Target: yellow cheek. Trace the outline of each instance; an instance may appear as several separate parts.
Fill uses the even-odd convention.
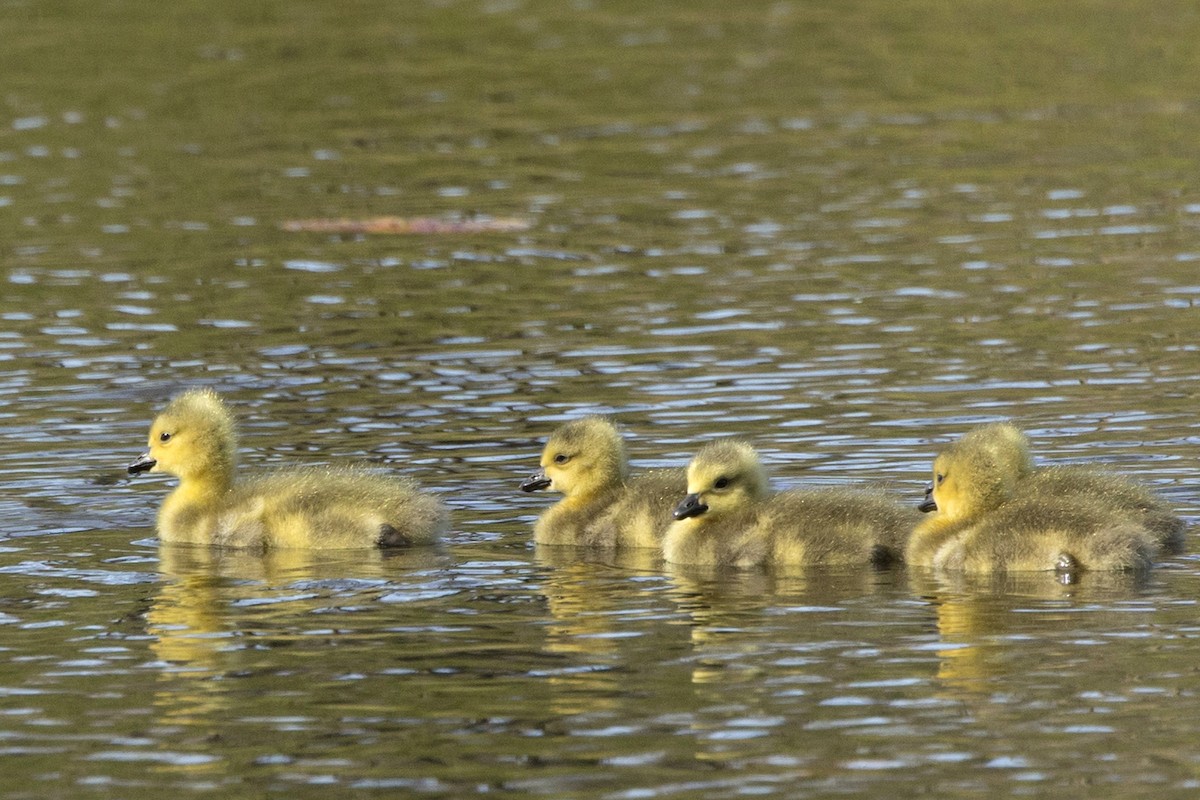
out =
[[[954,494],[943,482],[943,485],[935,488],[933,494],[933,498],[939,512],[948,516],[954,516],[958,510],[956,499]]]
[[[562,470],[552,466],[545,466],[542,471],[550,481],[549,489],[553,491],[564,492],[569,487],[570,483],[569,475]]]

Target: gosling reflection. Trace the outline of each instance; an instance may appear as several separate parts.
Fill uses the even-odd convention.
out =
[[[940,641],[936,676],[939,692],[958,700],[977,702],[998,693],[1011,679],[1023,676],[1029,667],[1009,643],[1014,635],[1059,638],[1066,620],[1075,619],[1080,606],[1092,603],[1102,606],[1137,596],[1150,578],[1146,572],[1091,572],[1068,577],[1042,573],[1015,573],[988,575],[946,574],[922,570],[909,572],[910,590],[930,606]],[[1121,620],[1112,624],[1119,628],[1128,614],[1121,611]],[[1088,620],[1104,612],[1099,610],[1090,612]]]
[[[228,607],[238,593],[237,582],[230,577],[254,582],[259,591],[267,562],[261,556],[232,551],[223,552],[183,545],[163,545],[159,549],[161,583],[146,616],[147,633],[151,636],[150,647],[159,667],[152,696],[159,726],[193,732],[198,740],[219,735],[229,714],[230,685],[221,678],[236,669],[242,645],[239,631]],[[155,766],[156,771],[185,775],[190,779],[217,778],[227,768],[219,758],[192,763],[171,763]],[[280,568],[271,552],[272,570]],[[295,551],[281,551],[287,557]],[[250,587],[241,587],[248,595]]]
[[[199,739],[222,734],[235,703],[245,703],[244,687],[226,679],[261,664],[262,631],[293,627],[317,609],[328,607],[332,598],[325,584],[355,588],[363,581],[368,591],[384,591],[390,557],[383,551],[347,551],[346,555],[296,549],[258,552],[163,544],[159,550],[162,581],[146,616],[147,633],[152,637],[149,646],[159,665],[152,699],[161,725],[192,730]],[[428,553],[428,564],[411,550],[398,557],[406,569],[433,566],[437,556]],[[192,775],[205,764],[176,766]],[[335,588],[335,602],[344,602],[342,591]],[[223,769],[218,759],[207,768]]]
[[[692,694],[689,709],[719,709],[719,715],[693,714],[694,759],[720,767],[752,757],[760,738],[806,724],[813,716],[820,694],[839,684],[841,654],[856,646],[848,641],[849,623],[868,641],[870,621],[859,616],[888,602],[885,598],[898,592],[897,581],[902,573],[849,567],[816,567],[785,572],[774,571],[726,570],[668,565],[672,582],[671,596],[680,612],[686,615],[690,639],[690,652],[686,657]]]
[[[723,570],[706,567],[667,564],[672,584],[671,596],[678,608],[688,616],[691,647],[695,655],[691,678],[692,684],[728,684],[758,667],[741,666],[761,663],[757,650],[801,648],[827,634],[819,625],[791,624],[784,625],[772,622],[786,617],[823,622],[841,615],[842,605],[851,605],[866,597],[881,596],[894,592],[904,573],[888,570],[817,566],[780,571]]]
[[[661,621],[662,631],[647,634],[645,616],[660,609],[663,586],[658,569],[661,557],[658,551],[644,548],[621,551],[606,551],[557,545],[537,545],[534,560],[548,569],[542,586],[549,617],[542,648],[552,661],[546,680],[550,690],[549,707],[557,714],[567,716],[618,711],[629,701],[624,692],[627,670],[642,662],[653,663],[662,656],[661,644],[676,636],[669,620]],[[639,650],[648,643],[656,649],[650,654]],[[645,583],[635,580],[640,574],[649,578]]]

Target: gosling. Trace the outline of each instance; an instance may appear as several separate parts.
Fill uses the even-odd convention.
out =
[[[1123,478],[1090,467],[1060,466],[1035,468],[1026,436],[1009,423],[996,423],[976,428],[941,453],[934,462],[934,478],[919,509],[936,513],[915,528],[905,556],[910,564],[976,573],[1027,571],[1129,570],[1149,567],[1158,554],[1181,550],[1186,527],[1159,496]]]
[[[622,435],[613,423],[601,417],[590,416],[564,424],[553,432],[541,454],[540,471],[521,483],[520,487],[525,493],[546,489],[564,494],[563,498],[540,515],[534,527],[534,542],[547,545],[571,545],[601,548],[660,548],[663,536],[671,522],[670,513],[676,499],[686,492],[686,475],[683,469],[652,470],[631,478],[626,446]]]
[[[907,534],[916,520],[916,514],[877,491],[850,487],[790,490],[772,495],[767,476],[757,452],[750,445],[736,441],[719,441],[703,446],[687,467],[687,495],[678,505],[662,546],[666,562],[715,567],[803,566],[816,565],[884,565],[900,559]]]
[[[421,493],[409,479],[386,476],[362,469],[325,467],[282,470],[235,482],[237,443],[233,416],[221,398],[210,389],[197,389],[178,394],[154,420],[149,435],[149,450],[128,467],[129,473],[162,472],[179,477],[179,485],[164,499],[156,520],[160,542],[260,549],[293,548],[328,549],[404,546],[433,543],[448,525],[447,511],[438,499]]]

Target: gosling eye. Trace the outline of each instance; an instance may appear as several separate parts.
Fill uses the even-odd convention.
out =
[[[943,473],[937,473],[935,476],[935,483],[939,485],[943,483],[945,476]]]
[[[721,476],[714,482],[713,487],[716,489],[723,489],[727,487],[730,482],[727,477]]]
[[[164,443],[168,442],[172,437],[172,433],[164,431],[160,434],[159,438],[160,442]]]
[[[553,462],[560,465],[567,463],[570,459],[570,456],[564,453],[559,453],[554,456]]]

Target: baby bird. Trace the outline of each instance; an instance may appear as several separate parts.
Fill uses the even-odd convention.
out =
[[[321,549],[401,546],[433,542],[447,527],[447,513],[439,500],[421,493],[409,479],[386,476],[362,469],[322,467],[271,472],[242,481],[235,481],[237,443],[233,417],[220,397],[210,389],[188,390],[172,399],[151,424],[149,450],[128,467],[130,475],[146,471],[169,473],[179,478],[179,485],[165,498],[158,515],[157,525],[160,541],[268,550],[278,548],[308,548]]]
[[[569,422],[555,430],[546,444],[540,459],[541,470],[521,484],[520,488],[526,492],[548,489],[564,494],[564,498],[541,514],[534,527],[534,541],[539,544],[588,546],[605,548],[660,547],[662,537],[670,523],[670,512],[675,500],[686,491],[686,475],[683,469],[652,470],[631,479],[625,442],[615,425],[606,419],[592,416]]]
[[[934,462],[934,479],[919,510],[937,513],[916,527],[910,539],[905,558],[910,564],[979,573],[1032,570],[1076,571],[1080,569],[1116,570],[1148,567],[1157,554],[1182,548],[1185,524],[1155,494],[1120,477],[1088,467],[1062,466],[1034,468],[1027,437],[1010,423],[996,423],[974,429],[941,453]]]
[[[722,567],[795,566],[822,564],[885,564],[899,559],[905,538],[917,516],[880,492],[858,488],[793,489],[772,495],[766,473],[755,449],[739,441],[719,441],[704,446],[687,466],[687,495],[674,511],[675,522],[669,528],[663,546],[666,562]]]

